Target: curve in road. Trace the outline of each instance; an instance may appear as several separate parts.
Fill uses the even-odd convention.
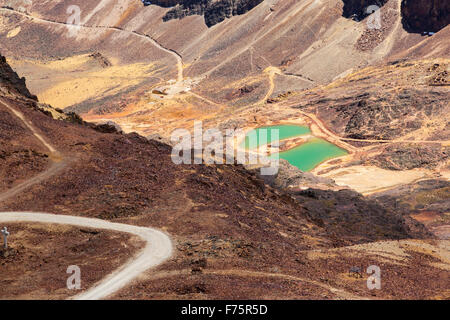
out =
[[[5,212],[0,214],[0,222],[32,222],[66,224],[94,228],[111,230],[129,233],[136,235],[146,241],[146,246],[137,257],[108,276],[92,288],[75,297],[75,299],[86,300],[94,300],[104,298],[110,295],[125,286],[140,274],[150,268],[158,265],[171,257],[173,250],[170,238],[162,232],[156,229],[116,223],[98,219],[70,216],[40,213],[20,212]],[[50,168],[38,175],[16,186],[0,195],[0,202],[4,201],[18,194],[27,188],[41,182],[50,177],[56,174],[66,167],[67,164],[64,159],[60,162],[54,162]],[[23,122],[26,126],[51,153],[59,155],[59,152],[41,135],[37,131],[32,124],[27,121],[22,113],[0,100],[0,104],[4,106]]]
[[[365,142],[370,143],[409,143],[432,144],[442,144],[446,145],[450,144],[450,140],[416,140],[394,139],[390,140],[386,139],[361,139],[340,137],[327,128],[323,122],[323,121],[313,114],[304,112],[305,111],[297,110],[300,114],[308,118],[317,125],[322,132],[327,135],[337,140],[343,141]],[[286,105],[283,107],[294,107],[298,106],[298,103],[290,105]],[[352,146],[349,148],[350,150],[356,147]]]
[[[70,225],[123,232],[135,235],[146,241],[146,246],[138,255],[129,262],[102,280],[92,288],[72,298],[78,300],[95,300],[105,298],[122,288],[143,272],[162,263],[171,257],[173,250],[172,243],[169,237],[161,231],[152,228],[116,223],[98,219],[81,217],[41,213],[21,212],[2,212],[0,215],[0,222],[26,222],[49,223]]]

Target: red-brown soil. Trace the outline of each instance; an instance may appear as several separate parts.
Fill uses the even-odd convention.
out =
[[[437,175],[446,166],[449,134],[447,124],[449,99],[447,91],[448,47],[445,42],[448,26],[429,39],[402,29],[399,15],[389,15],[384,29],[375,35],[368,32],[364,21],[356,22],[342,17],[343,3],[334,1],[314,2],[282,1],[270,8],[265,1],[245,15],[240,15],[208,29],[199,15],[163,22],[167,9],[153,6],[143,8],[138,1],[125,1],[124,6],[104,9],[111,1],[80,1],[86,28],[75,38],[68,37],[65,24],[67,1],[35,3],[31,14],[44,18],[39,21],[3,9],[0,16],[1,48],[30,80],[36,91],[62,88],[63,95],[78,91],[67,78],[84,79],[86,69],[69,68],[52,79],[51,66],[87,55],[91,59],[80,67],[95,71],[85,79],[108,83],[101,96],[87,95],[68,108],[96,120],[112,118],[131,131],[137,128],[147,134],[158,132],[168,136],[173,128],[191,126],[194,119],[204,119],[207,126],[259,126],[272,122],[301,118],[331,140],[349,146],[351,161],[334,162],[323,171],[354,165],[369,165],[398,170],[427,167]],[[6,169],[0,172],[2,194],[43,172],[48,174],[0,203],[0,211],[21,210],[85,216],[159,228],[169,233],[176,244],[175,257],[117,294],[117,298],[345,298],[448,298],[448,240],[422,240],[433,237],[421,223],[412,221],[409,214],[438,205],[444,211],[441,196],[448,194],[448,189],[440,190],[436,201],[433,188],[425,190],[418,201],[404,200],[412,211],[397,205],[406,198],[367,198],[351,190],[279,190],[269,187],[257,174],[237,165],[175,165],[170,158],[171,146],[131,133],[125,134],[84,122],[75,115],[67,115],[35,101],[24,88],[24,81],[11,73],[2,58],[0,75],[0,97],[1,101],[22,114],[60,153],[56,159],[8,109],[0,103],[0,162]],[[363,279],[350,277],[348,269],[361,265],[363,272],[370,263],[380,266],[383,273],[382,291],[368,291]],[[129,83],[129,72],[151,64],[144,82],[114,90],[118,83]],[[182,91],[157,97],[150,94],[163,85]],[[61,163],[59,172],[48,171],[49,165]],[[394,8],[399,1],[390,0],[382,9]],[[176,79],[181,72],[184,79],[168,85],[168,79]],[[102,55],[101,64],[91,56],[95,51]],[[50,75],[47,79],[40,78],[43,69]],[[182,57],[182,69],[173,56]],[[406,144],[397,138],[418,141]]]
[[[131,259],[143,245],[142,241],[137,238],[121,233],[59,225],[11,223],[6,226],[10,232],[8,255],[4,255],[4,249],[0,249],[0,268],[2,275],[0,282],[0,299],[64,299],[77,294],[79,290],[68,290],[66,283],[70,275],[66,273],[68,266],[75,265],[81,268],[81,290],[85,290]]]

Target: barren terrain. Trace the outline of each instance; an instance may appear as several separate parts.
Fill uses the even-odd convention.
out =
[[[142,246],[142,241],[137,238],[122,233],[60,225],[53,225],[34,223],[7,223],[11,235],[8,239],[12,246],[6,251],[1,248],[0,261],[2,273],[0,299],[65,299],[78,293],[80,291],[67,289],[66,282],[71,274],[67,274],[67,268],[72,265],[78,265],[82,273],[81,291],[87,289],[132,258]]]
[[[25,11],[11,6],[0,8],[0,52],[0,84],[0,212],[27,211],[91,218],[163,231],[173,244],[173,254],[123,281],[111,299],[449,299],[449,248],[450,96],[448,91],[450,66],[449,26],[435,19],[443,11],[423,12],[402,0],[381,1],[381,29],[369,29],[370,18],[364,12],[363,1],[264,0],[225,15],[220,6],[207,4],[202,12],[194,2],[173,8],[165,4],[145,6],[135,0],[69,1],[81,8],[81,20],[75,34],[67,23],[68,0],[35,2]],[[70,293],[58,284],[68,276],[62,271],[60,279],[51,273],[81,259],[93,271],[83,282],[83,295],[99,281],[109,282],[119,266],[140,261],[132,256],[143,244],[131,236],[107,231],[87,233],[76,227],[21,224],[11,224],[11,246],[19,251],[4,259],[7,280],[33,269],[0,291],[5,298],[66,298]],[[284,162],[276,176],[261,177],[258,170],[240,165],[173,164],[168,139],[175,128],[192,129],[195,120],[202,120],[204,128],[251,130],[263,126],[283,124],[308,125],[312,136],[320,137],[348,151],[347,155],[324,162],[307,174]],[[382,269],[382,290],[368,290],[366,268],[374,264]],[[304,139],[296,138],[284,143],[286,148],[302,143]],[[25,288],[26,279],[33,279],[31,287]]]

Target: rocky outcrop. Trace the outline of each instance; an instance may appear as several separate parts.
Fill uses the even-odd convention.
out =
[[[283,159],[279,159],[279,168],[278,172],[274,175],[266,175],[260,176],[267,184],[277,189],[298,189],[300,186],[304,189],[309,188],[331,190],[340,190],[345,188],[337,186],[333,180],[329,178],[317,176],[309,172],[304,172],[300,170],[296,167],[292,165],[287,161]],[[260,172],[257,169],[256,172]]]
[[[307,103],[301,107],[310,112],[314,113],[334,131],[347,138],[366,139],[380,139],[391,140],[415,132],[427,132],[428,140],[447,140],[450,136],[450,131],[446,129],[445,120],[448,113],[449,96],[445,90],[445,85],[447,78],[443,78],[448,67],[448,63],[431,63],[427,61],[401,62],[395,60],[391,65],[377,67],[376,76],[369,73],[362,74],[357,80],[349,78],[324,94],[319,94],[315,97],[308,96]],[[427,127],[428,118],[438,123],[442,123],[442,126]],[[390,90],[378,90],[381,86]],[[354,94],[348,94],[351,90]],[[434,86],[430,90],[430,85]]]
[[[376,6],[381,7],[389,1],[387,0],[343,0],[344,4],[343,11],[343,16],[347,18],[353,17],[359,20],[363,19],[363,18],[369,14],[374,11],[366,10],[371,6],[375,5]]]
[[[12,70],[12,69],[6,61],[6,58],[0,54],[0,90],[2,90],[6,93],[17,93],[33,100],[37,100],[37,97],[30,93],[26,86],[26,81],[24,77],[20,78],[15,71]]]
[[[432,237],[420,222],[414,226],[414,231],[412,231],[409,221],[396,212],[391,208],[387,208],[378,202],[364,198],[362,195],[352,190],[344,190],[336,191],[312,189],[294,191],[290,191],[290,195],[298,201],[306,208],[309,218],[319,226],[324,228],[328,234],[334,234],[339,240],[346,236],[350,235],[356,243],[364,239],[376,240],[384,237],[388,239],[402,239],[404,233],[413,235],[416,239]]]
[[[173,7],[163,18],[164,22],[173,19],[180,19],[186,16],[195,15],[203,15],[207,26],[210,27],[222,21],[235,15],[240,15],[245,13],[252,9],[265,0],[166,0],[158,0],[151,3],[165,7]]]
[[[384,153],[370,160],[371,164],[375,164],[379,167],[390,170],[409,170],[417,168],[426,168],[431,169],[446,161],[449,157],[450,153],[450,147],[442,147],[438,144],[423,145],[413,144],[408,145],[400,144],[392,144],[386,148]]]
[[[15,249],[11,248],[4,249],[6,248],[0,248],[0,261],[3,260],[7,260],[5,259],[12,260],[18,253],[19,252]]]
[[[403,0],[401,6],[402,20],[406,30],[413,32],[436,32],[447,26],[450,21],[450,2],[447,0]]]

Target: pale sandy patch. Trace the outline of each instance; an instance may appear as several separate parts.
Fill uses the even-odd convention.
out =
[[[34,64],[39,67],[43,67],[50,70],[58,72],[65,71],[74,71],[80,69],[85,70],[88,68],[84,65],[93,60],[89,56],[89,54],[84,54],[82,55],[78,55],[59,60],[45,61],[39,62],[41,61],[29,61],[25,60],[22,62],[30,63]],[[16,61],[11,61],[14,63]]]
[[[83,54],[61,59],[48,61],[28,60],[20,60],[8,59],[8,63],[21,75],[27,75],[27,84],[31,91],[36,94],[41,102],[49,104],[57,108],[65,108],[72,105],[81,103],[87,100],[116,94],[125,89],[138,85],[147,78],[152,77],[156,69],[155,65],[151,63],[136,63],[127,65],[119,63],[117,59],[105,56],[102,57],[112,65],[104,65],[102,60],[94,57],[90,54]]]
[[[16,36],[20,33],[21,29],[21,27],[19,26],[15,28],[8,32],[7,37],[8,38],[12,38]]]
[[[335,180],[336,184],[340,186],[347,186],[361,193],[369,193],[391,188],[396,186],[410,183],[417,180],[432,175],[428,170],[420,169],[397,171],[383,169],[373,166],[353,166],[351,167],[337,169],[322,175]]]
[[[450,240],[450,225],[443,225],[439,226],[431,228],[431,230],[437,237],[441,239]]]
[[[448,265],[450,262],[450,241],[446,240],[429,241],[419,240],[402,240],[398,241],[384,241],[352,246],[346,248],[384,256],[388,256],[395,259],[403,259],[409,257],[408,251],[412,251],[429,255],[434,257],[443,263]]]
[[[313,260],[321,258],[325,259],[340,256],[345,256],[349,257],[356,256],[376,256],[379,262],[386,262],[399,265],[404,265],[410,257],[410,252],[415,252],[425,254],[434,257],[437,261],[431,262],[430,265],[446,270],[450,269],[450,240],[417,240],[384,241],[380,241],[369,243],[350,246],[333,249],[328,249],[312,250],[307,252],[307,257]]]
[[[50,104],[55,107],[63,108],[80,103],[89,99],[95,98],[107,95],[113,95],[127,88],[140,84],[142,80],[151,74],[152,64],[135,63],[137,64],[113,66],[91,72],[85,72],[80,74],[75,78],[60,82],[45,91],[38,94],[39,100],[46,103]]]

